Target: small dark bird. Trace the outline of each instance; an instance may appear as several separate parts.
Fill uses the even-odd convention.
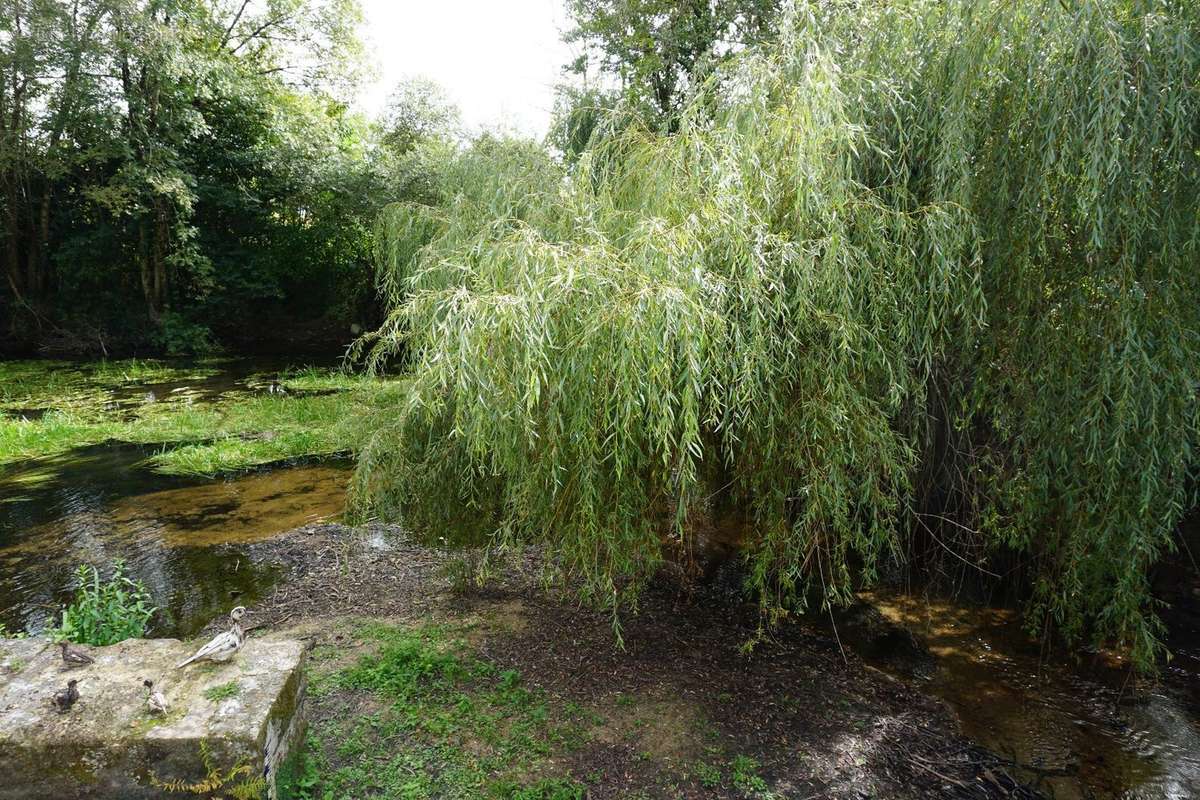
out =
[[[168,710],[168,704],[162,692],[154,689],[153,681],[145,678],[143,685],[147,691],[147,707],[152,714],[165,714]]]
[[[67,713],[79,698],[79,693],[76,687],[78,682],[75,678],[68,681],[66,688],[55,693],[53,697],[53,702],[60,713]]]
[[[94,659],[86,654],[74,648],[71,648],[67,642],[64,641],[59,643],[62,653],[62,659],[65,665],[69,668],[75,668],[89,665],[94,663]]]

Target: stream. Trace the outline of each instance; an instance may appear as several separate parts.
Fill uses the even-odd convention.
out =
[[[10,630],[38,631],[55,622],[59,608],[72,597],[74,570],[81,563],[95,565],[103,572],[117,559],[125,560],[128,575],[145,583],[159,609],[152,622],[151,636],[189,637],[237,603],[250,605],[277,582],[280,570],[255,545],[301,525],[333,518],[343,510],[351,465],[347,459],[321,459],[219,478],[178,477],[158,474],[141,463],[159,449],[153,446],[110,442],[72,450],[59,456],[31,460],[0,468],[0,622]],[[112,390],[113,404],[138,403],[148,393],[204,403],[219,403],[227,393],[259,391],[253,376],[262,376],[263,363],[233,362],[214,375],[192,381],[127,385]]]
[[[251,605],[268,593],[282,575],[261,543],[303,524],[334,518],[342,511],[351,464],[343,459],[312,460],[220,478],[169,477],[151,471],[142,463],[155,447],[109,442],[0,468],[0,622],[12,630],[38,631],[54,621],[61,604],[70,599],[74,569],[80,562],[105,567],[123,558],[129,575],[145,583],[160,609],[150,635],[188,637],[235,604]],[[1131,691],[1128,669],[1112,656],[1097,652],[1080,664],[1043,658],[1013,611],[881,590],[865,598],[887,618],[918,634],[936,659],[931,672],[911,679],[952,707],[968,736],[1013,763],[1013,773],[1056,800],[1144,800],[1200,798],[1200,613],[1193,598],[1189,611],[1170,615],[1172,657],[1159,680]],[[136,403],[148,393],[182,395],[201,403],[220,403],[227,392],[261,391],[261,365],[236,363],[195,381],[125,386],[113,392],[113,403]],[[42,409],[27,409],[21,415],[33,419]],[[1200,584],[1187,595],[1200,597]]]
[[[1038,643],[1027,635],[1016,612],[897,592],[875,591],[864,597],[888,619],[913,631],[926,643],[936,660],[931,673],[915,680],[923,689],[947,702],[957,715],[967,736],[1013,763],[1012,774],[1057,800],[1186,800],[1200,797],[1200,628],[1194,619],[1173,618],[1172,658],[1158,681],[1136,681],[1126,665],[1110,653],[1093,653],[1079,663],[1040,655]]]

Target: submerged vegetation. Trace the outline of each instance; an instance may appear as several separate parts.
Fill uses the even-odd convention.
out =
[[[400,518],[418,532],[465,528],[480,542],[546,541],[593,601],[620,606],[675,550],[691,548],[695,530],[731,518],[744,548],[748,585],[771,620],[815,596],[834,603],[911,554],[951,552],[960,562],[1025,586],[1031,628],[1056,631],[1072,642],[1116,643],[1148,666],[1160,650],[1148,575],[1194,500],[1200,381],[1200,216],[1200,11],[1185,2],[907,0],[893,3],[796,3],[778,43],[748,50],[726,61],[664,134],[613,114],[569,166],[522,142],[484,141],[456,156],[443,204],[391,206],[383,215],[378,244],[389,316],[366,344],[376,362],[400,356],[411,369],[411,382],[379,394],[364,429],[356,497],[363,513]]]
[[[329,455],[349,448],[344,422],[356,406],[358,393],[378,381],[334,370],[305,369],[252,377],[241,387],[226,386],[217,403],[189,384],[214,374],[217,366],[207,362],[182,366],[137,360],[82,365],[54,362],[11,362],[0,365],[0,466],[17,461],[57,455],[76,448],[112,440],[159,447],[147,457],[147,467],[166,474],[211,475],[289,459]]]

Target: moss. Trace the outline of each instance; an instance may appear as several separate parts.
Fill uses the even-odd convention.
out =
[[[146,707],[145,714],[136,721],[131,729],[131,733],[137,737],[141,737],[154,728],[174,723],[182,719],[186,714],[186,708],[178,706],[170,707],[166,714],[155,714]]]

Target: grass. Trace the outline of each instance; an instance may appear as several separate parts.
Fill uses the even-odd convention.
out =
[[[709,729],[690,718],[675,733],[698,746],[682,752],[656,746],[654,739],[664,734],[661,718],[652,726],[630,710],[635,706],[651,717],[659,712],[628,692],[593,705],[576,702],[529,685],[522,674],[482,658],[468,641],[476,640],[477,624],[426,622],[410,628],[370,622],[349,630],[339,646],[318,645],[309,661],[311,721],[305,745],[281,776],[281,797],[296,800],[329,800],[354,797],[537,800],[580,800],[612,781],[629,788],[623,769],[608,775],[611,748],[636,750],[637,779],[650,794],[631,790],[624,796],[680,796],[688,786],[690,795],[766,800],[774,797],[756,759],[739,753],[720,735],[701,750]],[[348,648],[361,647],[362,656],[347,658]]]
[[[357,376],[340,371],[325,370],[312,367],[307,367],[288,371],[278,375],[278,383],[290,391],[296,392],[343,391],[358,388],[363,380]]]
[[[585,796],[585,786],[567,775],[547,774],[550,754],[569,752],[581,745],[592,718],[576,706],[555,703],[542,692],[526,687],[519,672],[500,669],[472,655],[456,630],[432,624],[415,630],[370,624],[359,635],[379,649],[351,665],[328,672],[314,671],[311,690],[318,698],[340,693],[349,704],[368,699],[369,713],[347,713],[340,718],[318,722],[311,727],[301,770],[297,770],[283,797],[312,799],[370,795],[385,798],[519,798],[523,800],[577,800]]]
[[[205,688],[202,693],[205,698],[213,702],[217,702],[240,695],[240,687],[236,681],[230,681],[226,683],[212,686]]]
[[[148,403],[137,394],[148,383],[202,379],[216,371],[210,368],[173,368],[157,362],[130,361],[77,365],[60,362],[0,362],[0,465],[61,454],[73,449],[112,440],[163,447],[147,459],[148,467],[165,474],[211,475],[294,458],[332,454],[347,448],[345,421],[355,405],[357,392],[369,389],[376,381],[335,371],[310,368],[281,374],[277,382],[295,393],[262,395],[241,391],[227,392],[216,402],[195,402],[185,394],[169,395]],[[45,409],[40,417],[25,419],[3,414],[21,409]],[[245,383],[252,390],[275,382],[260,374]]]

